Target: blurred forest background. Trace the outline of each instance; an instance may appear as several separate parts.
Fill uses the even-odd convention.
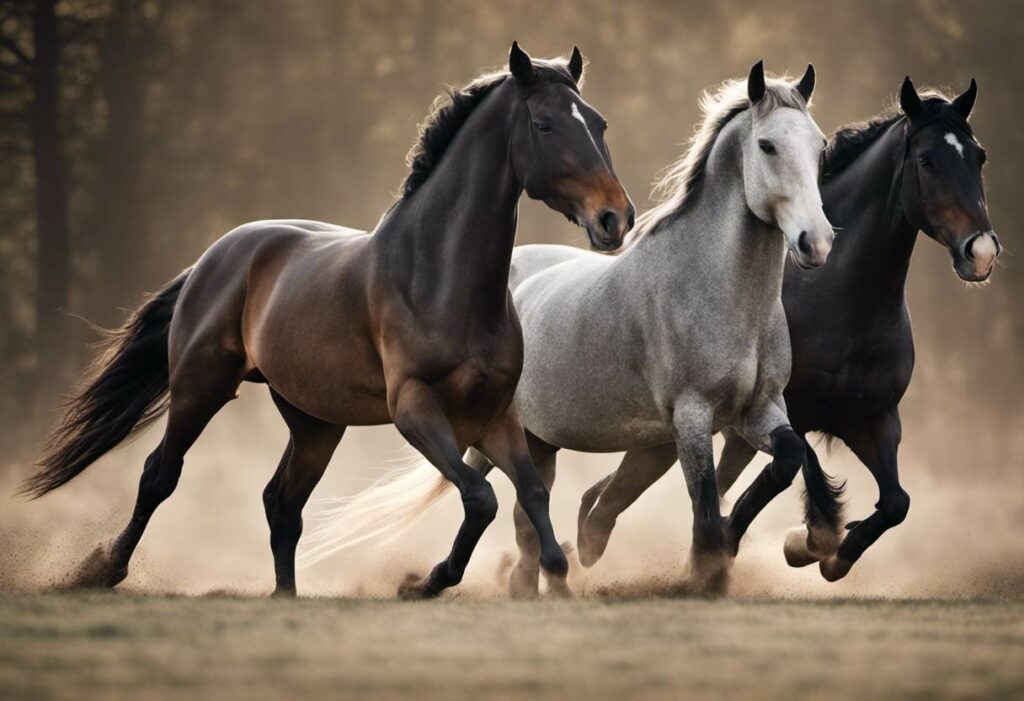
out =
[[[577,3],[482,0],[341,2],[333,0],[3,0],[0,4],[0,435],[8,476],[27,473],[43,431],[53,420],[59,396],[81,371],[98,336],[90,324],[117,326],[145,291],[157,289],[231,227],[249,220],[282,217],[314,218],[370,229],[393,199],[417,125],[445,84],[464,84],[484,68],[503,64],[513,38],[536,56],[566,53],[577,43],[590,61],[585,96],[610,120],[608,139],[619,174],[642,210],[654,175],[678,155],[696,120],[698,92],[724,79],[742,76],[762,56],[770,71],[799,73],[810,60],[818,69],[815,116],[826,132],[877,113],[891,103],[902,77],[960,92],[974,75],[981,86],[973,127],[991,156],[985,176],[992,220],[1008,252],[988,288],[968,289],[953,276],[947,252],[921,236],[912,268],[910,302],[918,345],[918,368],[903,413],[909,447],[933,475],[953,482],[982,475],[1020,486],[1024,445],[1024,312],[1024,273],[1017,257],[1024,171],[1024,5],[1018,0],[965,1],[933,0],[830,2],[787,0],[772,3],[591,0]],[[542,206],[523,201],[519,242],[585,243],[578,231]],[[127,509],[137,471],[122,477]],[[1024,521],[1018,498],[1012,520]],[[268,477],[277,455],[266,455]]]

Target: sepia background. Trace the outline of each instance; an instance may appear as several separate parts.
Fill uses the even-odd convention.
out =
[[[565,54],[577,43],[589,61],[585,96],[611,122],[608,139],[619,175],[642,211],[654,175],[677,156],[697,119],[698,93],[764,59],[769,71],[799,73],[809,61],[819,70],[814,115],[826,133],[889,107],[905,73],[922,85],[960,91],[976,76],[981,94],[971,123],[991,157],[985,176],[992,221],[1007,251],[989,286],[970,289],[955,279],[946,250],[921,236],[908,285],[918,353],[914,382],[903,404],[902,477],[914,501],[907,523],[886,535],[843,582],[828,586],[813,569],[788,570],[781,556],[782,534],[800,519],[798,486],[776,501],[754,525],[734,570],[737,595],[1020,596],[1024,594],[1024,312],[1024,273],[1016,257],[1024,162],[1022,5],[1017,1],[955,2],[944,0],[749,3],[592,0],[583,4],[507,0],[402,1],[6,0],[0,4],[0,469],[0,586],[21,588],[56,583],[97,541],[116,533],[129,515],[143,459],[160,438],[157,428],[100,461],[74,484],[32,504],[12,495],[54,418],[59,397],[79,374],[98,335],[90,325],[111,326],[236,224],[260,218],[312,218],[370,229],[394,198],[419,121],[446,84],[458,85],[503,62],[514,38],[535,56]],[[274,580],[260,495],[288,438],[263,386],[246,385],[239,400],[223,410],[189,454],[179,489],[154,517],[126,585],[143,590],[268,592]],[[623,517],[604,561],[573,579],[584,592],[621,580],[639,584],[682,575],[688,536],[689,504],[681,475],[675,470]],[[451,499],[396,543],[354,550],[300,573],[301,593],[391,593],[407,569],[423,571],[446,551],[461,514]],[[355,492],[409,452],[392,427],[350,429],[306,512],[315,520],[319,499]],[[558,535],[574,541],[576,508],[582,490],[616,465],[616,456],[565,455],[552,497]],[[497,592],[503,553],[512,550],[511,489],[500,483],[501,512],[467,574],[466,592]],[[523,200],[518,241],[585,244],[579,231],[539,204]],[[877,495],[867,472],[840,447],[826,460],[826,468],[850,477],[850,518],[867,515]]]

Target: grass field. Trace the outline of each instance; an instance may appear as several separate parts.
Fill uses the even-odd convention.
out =
[[[1024,698],[1024,602],[857,601],[801,602],[735,600],[559,601],[521,602],[451,600],[423,603],[333,599],[275,600],[210,596],[201,598],[147,597],[125,594],[8,594],[0,594],[0,698],[262,699],[307,696],[350,699],[434,698],[735,699],[861,699]]]

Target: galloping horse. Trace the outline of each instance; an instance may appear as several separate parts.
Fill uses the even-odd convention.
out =
[[[633,461],[680,455],[695,518],[691,566],[694,586],[703,590],[722,590],[741,535],[767,496],[761,491],[740,502],[727,521],[720,516],[711,435],[729,426],[775,458],[766,472],[772,489],[781,492],[804,463],[803,441],[790,429],[782,398],[790,367],[790,346],[780,296],[786,249],[803,268],[822,265],[829,252],[834,233],[823,211],[818,188],[819,162],[826,140],[806,110],[815,82],[811,66],[797,85],[779,79],[766,82],[761,62],[753,66],[747,81],[733,81],[703,99],[704,122],[689,150],[661,182],[668,199],[641,218],[636,243],[622,255],[610,257],[563,246],[525,246],[513,253],[511,283],[526,342],[524,370],[515,403],[527,429],[531,456],[549,487],[553,481],[558,448],[595,452],[631,451]],[[514,595],[533,595],[538,589],[537,539],[529,533],[525,504],[515,512],[521,559],[512,573],[511,588]],[[371,490],[349,513],[351,535],[359,531],[366,506],[381,497]],[[491,468],[486,456],[475,454],[468,460],[484,473]],[[426,486],[419,491],[423,507],[438,493]],[[589,544],[579,550],[585,564],[595,551]]]
[[[787,266],[782,293],[793,347],[793,370],[784,396],[792,425],[801,436],[814,430],[841,439],[870,470],[881,492],[873,515],[845,525],[849,533],[842,535],[842,488],[824,473],[815,452],[805,440],[808,459],[803,472],[807,492],[805,526],[789,531],[784,548],[788,564],[797,567],[819,562],[820,573],[831,582],[845,576],[855,562],[886,530],[904,521],[911,503],[898,478],[897,453],[902,429],[897,405],[910,383],[914,360],[914,344],[904,289],[918,230],[948,248],[956,274],[968,283],[988,280],[1001,249],[989,219],[981,174],[986,155],[967,122],[976,100],[977,82],[952,100],[934,92],[919,95],[908,76],[901,87],[899,111],[838,130],[826,151],[822,190],[826,214],[841,228],[827,268],[816,272]],[[580,513],[580,540],[607,540],[617,516],[669,468],[675,457],[667,454],[660,464],[648,464],[644,470],[631,469],[635,460],[628,454],[616,474],[597,483],[586,495]],[[741,435],[728,431],[718,469],[719,487],[724,495],[756,453]]]
[[[285,220],[248,223],[223,236],[195,263],[137,310],[96,364],[95,377],[75,394],[41,461],[42,470],[26,483],[26,491],[37,497],[71,480],[93,461],[168,410],[169,416],[162,442],[146,461],[132,519],[112,544],[99,546],[78,571],[77,585],[114,586],[126,577],[129,561],[156,507],[175,490],[186,452],[210,420],[237,392],[241,381],[266,383],[291,433],[289,444],[264,494],[276,575],[276,594],[295,594],[294,556],[302,528],[301,511],[348,426],[392,423],[460,491],[466,514],[449,556],[423,581],[404,586],[404,596],[432,596],[459,582],[475,545],[498,509],[489,482],[462,461],[463,451],[474,445],[509,474],[543,544],[540,564],[556,583],[564,579],[568,564],[549,523],[547,493],[530,460],[521,423],[511,405],[522,364],[522,334],[506,283],[522,191],[585,226],[595,248],[615,249],[633,223],[633,207],[615,175],[603,137],[605,121],[578,93],[584,60],[576,48],[568,61],[534,61],[513,43],[507,71],[482,76],[437,105],[422,128],[400,198],[370,234],[312,221]]]

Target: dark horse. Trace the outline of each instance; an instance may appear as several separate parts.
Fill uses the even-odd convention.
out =
[[[567,563],[548,517],[548,494],[529,459],[523,429],[511,403],[523,362],[522,332],[506,285],[522,191],[585,226],[595,248],[615,249],[633,222],[633,206],[614,173],[603,137],[605,120],[578,94],[584,59],[576,48],[568,61],[535,61],[513,43],[508,71],[483,76],[441,102],[423,126],[401,197],[369,234],[315,221],[263,221],[240,226],[210,247],[197,262],[137,310],[97,362],[95,376],[73,396],[26,491],[37,497],[62,485],[168,409],[167,427],[159,447],[147,458],[132,519],[114,542],[97,548],[79,570],[75,584],[112,587],[126,578],[129,561],[156,507],[175,490],[186,452],[219,409],[235,396],[242,381],[266,383],[290,431],[289,444],[264,494],[278,594],[295,594],[295,551],[302,529],[301,511],[348,426],[394,423],[403,436],[460,490],[466,515],[450,553],[423,581],[405,584],[402,593],[408,597],[432,596],[460,581],[473,549],[497,510],[496,496],[488,482],[461,460],[465,449],[476,445],[510,476],[543,544],[542,568],[563,589]]]
[[[843,577],[871,544],[907,516],[910,500],[898,480],[897,450],[901,435],[898,405],[910,382],[915,353],[904,287],[918,230],[948,247],[957,276],[972,283],[988,280],[1001,247],[990,225],[981,174],[986,155],[967,123],[978,93],[975,80],[965,92],[951,101],[934,92],[921,97],[906,77],[900,95],[901,111],[838,130],[826,150],[822,193],[826,215],[839,230],[827,265],[806,271],[787,264],[782,293],[792,343],[793,367],[784,396],[791,425],[802,437],[813,430],[842,440],[873,473],[881,494],[874,513],[864,520],[848,523],[845,538],[840,527],[842,488],[826,475],[807,439],[803,473],[807,491],[806,526],[789,532],[785,549],[788,563],[796,567],[819,562],[822,575],[831,582]],[[597,541],[601,553],[619,514],[672,465],[674,453],[658,461],[631,459],[628,453],[620,468],[586,492],[580,511],[580,543]],[[719,490],[724,494],[757,452],[735,433],[725,431],[726,443],[718,468]],[[735,505],[755,514],[790,484],[795,472],[780,479],[767,467]]]

